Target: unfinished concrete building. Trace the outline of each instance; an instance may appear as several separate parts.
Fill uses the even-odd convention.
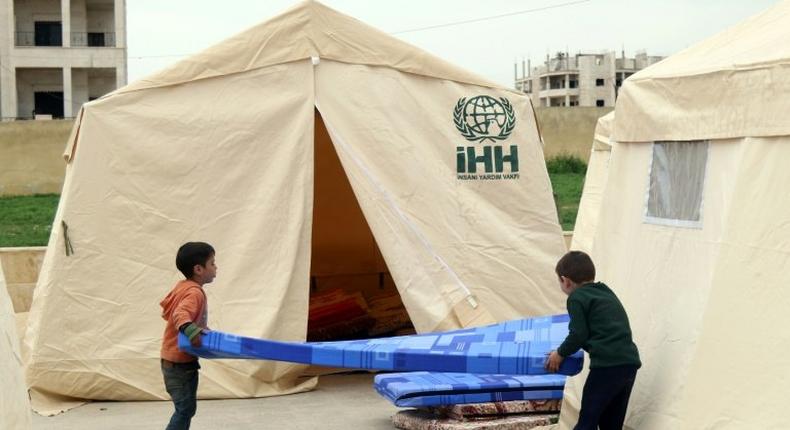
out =
[[[624,53],[619,57],[612,51],[599,54],[577,54],[573,56],[560,52],[551,59],[548,55],[543,65],[532,67],[529,61],[522,62],[520,73],[518,63],[514,68],[515,88],[531,96],[534,107],[559,107],[572,106],[613,107],[620,87],[625,79],[638,71],[665,58],[660,56],[649,56],[645,53],[637,53],[633,58],[626,58]]]
[[[65,118],[73,117],[84,103],[99,97],[125,84],[127,79],[126,50],[125,0],[0,0],[0,116],[3,120]]]

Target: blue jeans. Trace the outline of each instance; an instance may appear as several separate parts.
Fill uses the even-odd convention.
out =
[[[617,366],[591,369],[584,385],[579,420],[573,430],[621,430],[623,425],[632,388],[634,384],[637,371],[637,366]]]
[[[197,361],[189,363],[173,363],[162,360],[162,371],[166,389],[174,404],[175,410],[166,429],[169,430],[189,430],[191,419],[195,415],[197,407],[197,401],[196,396],[198,384],[198,370],[200,367]]]

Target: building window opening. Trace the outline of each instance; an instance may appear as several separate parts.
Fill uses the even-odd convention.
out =
[[[88,47],[102,47],[107,46],[105,43],[105,33],[101,32],[88,32],[87,37]]]
[[[35,29],[35,46],[62,46],[62,23],[58,21],[38,21],[34,23]]]
[[[565,88],[565,80],[561,78],[557,79],[554,78],[550,79],[550,89],[561,89]]]
[[[34,92],[34,117],[37,115],[51,115],[52,118],[64,118],[64,96],[62,91],[50,91],[38,92]]]
[[[598,78],[600,79],[596,79],[596,85],[597,87],[601,87],[605,85],[605,81],[606,80]]]
[[[597,99],[596,102],[596,106],[599,107],[605,107],[605,101],[601,99]]]

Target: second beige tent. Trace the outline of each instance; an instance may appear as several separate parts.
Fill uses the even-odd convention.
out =
[[[609,165],[598,211],[580,213],[579,226],[595,225],[590,246],[588,230],[576,244],[590,249],[598,268],[598,278],[611,286],[626,306],[643,363],[632,396],[625,428],[643,430],[686,429],[790,429],[790,410],[786,407],[790,336],[790,299],[785,290],[790,263],[790,206],[786,197],[790,174],[790,120],[787,115],[790,87],[790,3],[783,2],[768,10],[626,79],[616,105]],[[560,428],[572,428],[578,410],[578,394],[583,381],[580,377],[567,384]]]

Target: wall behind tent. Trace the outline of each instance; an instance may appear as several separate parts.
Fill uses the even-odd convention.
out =
[[[60,193],[65,173],[65,165],[62,154],[73,124],[72,120],[54,120],[52,121],[21,121],[0,123],[0,195],[24,195],[44,193]]]
[[[598,119],[614,109],[609,107],[570,107],[566,108],[558,107],[536,107],[535,110],[541,134],[545,144],[544,151],[545,157],[548,159],[561,154],[570,154],[578,157],[588,162],[595,127]]]
[[[46,248],[44,247],[31,247],[27,248],[17,247],[11,248],[0,248],[0,267],[5,275],[5,282],[15,314],[29,311],[32,301],[32,297]]]
[[[40,193],[59,193],[62,187],[65,170],[62,153],[73,124],[73,120],[58,120],[54,121],[21,121],[0,123],[0,195],[24,195]],[[536,114],[545,145],[544,152],[547,158],[565,153],[575,155],[586,161],[589,157],[594,128],[598,118],[609,112],[612,108],[584,107],[575,107],[567,108],[557,107],[555,108],[535,108]]]

